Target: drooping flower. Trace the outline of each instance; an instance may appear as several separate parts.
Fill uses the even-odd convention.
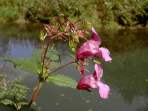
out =
[[[108,98],[110,89],[108,85],[103,83],[101,80],[101,79],[103,75],[103,70],[101,66],[97,64],[95,64],[95,70],[93,74],[85,75],[87,76],[82,76],[82,77],[78,83],[77,88],[77,89],[84,90],[97,89],[99,94],[101,98],[106,99]]]
[[[98,91],[101,98],[106,99],[109,97],[110,87],[106,84],[104,84],[104,83],[100,81],[97,83],[98,87]]]
[[[101,43],[101,38],[100,37],[94,28],[92,26],[92,32],[91,39],[97,41],[100,46]]]
[[[107,48],[101,47],[99,49],[100,54],[99,52],[98,55],[98,56],[104,59],[105,62],[109,62],[113,59],[110,57],[110,52]]]
[[[94,67],[95,71],[94,71],[93,75],[95,79],[96,80],[100,80],[102,78],[103,74],[103,69],[101,65],[99,64],[95,64]]]
[[[87,57],[97,56],[98,52],[99,46],[98,42],[93,40],[89,40],[83,44],[79,49],[76,54],[76,56],[77,60],[82,59],[89,58]]]
[[[97,33],[93,27],[92,29],[92,34],[91,39],[83,43],[78,50],[76,54],[76,58],[77,60],[84,59],[89,57],[93,57],[97,56],[102,58],[104,61],[108,62],[112,60],[110,56],[110,53],[108,49],[107,48],[99,47],[101,45],[101,41],[100,37]]]

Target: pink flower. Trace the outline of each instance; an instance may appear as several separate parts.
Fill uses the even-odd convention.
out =
[[[101,98],[106,99],[110,96],[109,95],[110,87],[106,84],[102,83],[104,82],[99,81],[97,84],[99,88],[98,91],[100,95]]]
[[[93,75],[95,79],[95,80],[99,80],[99,82],[103,75],[103,69],[101,65],[99,64],[95,64],[94,68],[95,70],[93,74]]]
[[[81,45],[76,54],[76,56],[77,60],[84,59],[90,57],[98,56],[102,58],[103,60],[107,62],[112,60],[110,56],[110,53],[108,49],[107,48],[99,47],[101,43],[101,40],[99,36],[95,30],[96,29],[92,28],[92,34],[91,39],[83,43],[82,46]]]
[[[110,57],[110,51],[106,48],[100,47],[102,48],[99,48],[100,53],[98,53],[98,57],[99,56],[103,58],[105,62],[109,62],[113,59]]]
[[[85,72],[85,66],[81,66],[80,71],[83,76]]]
[[[98,42],[93,40],[88,40],[87,42],[83,43],[83,44],[79,49],[76,54],[76,56],[77,60],[86,58],[94,56],[97,56],[98,52],[99,46]]]
[[[92,26],[92,32],[91,39],[96,41],[100,44],[99,45],[101,44],[101,38],[100,37],[94,28]]]
[[[85,75],[87,76],[82,76],[82,77],[79,82],[77,86],[77,89],[84,90],[90,90],[91,88],[96,89],[97,89],[99,94],[101,98],[106,99],[108,98],[110,89],[108,85],[103,83],[101,80],[101,79],[103,75],[103,70],[101,66],[97,64],[95,64],[95,70],[93,74]]]

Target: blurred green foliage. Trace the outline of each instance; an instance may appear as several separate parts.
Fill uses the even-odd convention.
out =
[[[14,21],[18,20],[23,19],[33,22],[42,22],[46,23],[50,21],[50,17],[56,16],[57,15],[64,14],[72,18],[73,19],[83,19],[87,21],[88,21],[88,26],[90,22],[91,24],[97,27],[102,27],[106,26],[109,28],[120,26],[128,26],[132,27],[140,24],[140,25],[145,26],[147,25],[148,17],[148,1],[146,0],[41,0],[1,0],[0,3],[0,20],[10,21]]]
[[[8,84],[8,80],[7,82],[3,75],[0,75],[0,104],[2,104],[6,106],[11,106],[15,108],[17,110],[21,109],[22,106],[27,105],[27,96],[28,88],[22,84],[21,84],[20,80],[15,80]]]

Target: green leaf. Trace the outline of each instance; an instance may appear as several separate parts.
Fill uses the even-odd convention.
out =
[[[37,74],[39,73],[42,66],[41,67],[40,58],[40,52],[41,51],[38,50],[34,51],[34,52],[31,58],[16,58],[7,56],[3,57],[0,57],[0,60],[7,62],[9,62],[13,64],[15,68],[17,68],[33,73]],[[60,60],[60,56],[59,53],[55,50],[49,50],[47,54],[47,56],[51,61],[52,59],[52,64],[56,64],[56,66],[57,66],[56,62],[57,64]],[[53,66],[52,68],[54,68]]]
[[[0,61],[1,60],[12,63],[13,64],[15,68],[20,68],[20,69],[28,71],[28,72],[37,73],[38,69],[40,69],[41,65],[40,62],[39,51],[35,51],[32,56],[31,58],[17,58],[6,56],[8,57],[0,57]]]
[[[70,48],[72,52],[76,52],[77,42],[76,42],[72,39],[73,40],[69,40],[69,48]]]
[[[49,76],[48,80],[49,84],[50,82],[54,83],[54,84],[59,86],[66,87],[75,88],[76,86],[76,80],[73,79],[67,76],[63,75],[51,75],[53,76]]]
[[[47,55],[48,58],[49,56],[50,60],[55,61],[59,61],[60,59],[60,54],[55,50],[50,50],[52,49],[48,50]]]
[[[1,100],[0,103],[4,104],[5,105],[13,105],[15,103],[13,101],[8,99],[3,99],[5,100]]]
[[[47,36],[47,34],[42,31],[40,33],[40,40],[43,41],[44,41]]]

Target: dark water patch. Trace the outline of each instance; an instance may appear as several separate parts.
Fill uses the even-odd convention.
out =
[[[120,53],[136,49],[148,47],[148,29],[146,28],[144,29],[136,29],[132,30],[128,29],[124,29],[114,32],[103,32],[101,33],[103,42],[102,45],[103,46],[105,46],[111,50],[111,52]]]

